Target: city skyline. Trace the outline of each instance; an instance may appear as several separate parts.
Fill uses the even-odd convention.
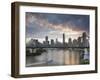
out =
[[[69,38],[72,38],[72,40],[75,39],[77,39],[77,37],[81,36],[82,33],[85,32],[89,35],[89,15],[80,15],[64,14],[59,14],[43,13],[36,13],[26,12],[26,42],[30,40],[32,38],[37,39],[41,42],[42,42],[44,41],[44,37],[48,35],[48,36],[50,40],[53,39],[58,38],[59,42],[62,42],[62,35],[63,33],[67,34],[65,35],[66,39],[65,41],[67,42]]]
[[[77,37],[77,39],[73,39],[73,41],[71,37],[70,39],[69,37],[68,42],[65,41],[66,39],[65,35],[67,35],[63,33],[62,36],[62,42],[59,42],[58,38],[55,38],[55,40],[53,39],[49,39],[48,35],[47,37],[46,35],[45,38],[43,39],[45,39],[42,43],[38,41],[40,40],[36,39],[32,39],[27,43],[26,47],[71,47],[69,48],[74,47],[80,47],[78,48],[83,47],[89,47],[89,36],[85,33],[87,32],[83,32],[81,36]]]

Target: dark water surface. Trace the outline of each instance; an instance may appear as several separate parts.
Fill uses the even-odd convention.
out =
[[[61,65],[75,65],[84,64],[82,63],[85,59],[86,60],[89,62],[89,50],[87,49],[66,49],[52,48],[43,48],[47,51],[46,52],[42,52],[42,54],[41,55],[33,56],[26,56],[26,67],[41,66],[53,66],[56,65],[54,66]],[[88,62],[87,64],[89,64]]]

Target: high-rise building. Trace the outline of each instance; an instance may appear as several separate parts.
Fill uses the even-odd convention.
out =
[[[87,35],[85,31],[82,35],[83,42],[85,42],[87,37]]]
[[[77,41],[78,47],[82,47],[82,42],[81,37],[78,37]]]
[[[73,39],[69,38],[68,43],[68,47],[72,47],[72,40]]]
[[[87,35],[85,31],[82,35],[82,47],[89,47],[89,42],[87,38],[89,37]]]
[[[73,47],[77,47],[78,46],[77,41],[75,38],[73,41]]]
[[[46,36],[45,39],[45,41],[48,41],[48,36]]]
[[[51,39],[51,45],[54,45],[54,41],[55,40]]]
[[[58,43],[58,39],[56,37],[56,45]]]
[[[49,45],[48,36],[45,37],[44,45],[48,46]]]
[[[65,44],[65,34],[63,32],[63,44]]]

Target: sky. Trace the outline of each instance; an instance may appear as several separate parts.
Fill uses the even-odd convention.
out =
[[[89,15],[69,14],[62,14],[58,13],[60,14],[56,13],[58,14],[50,13],[40,13],[26,12],[26,21],[25,19],[26,23],[26,41],[29,41],[31,39],[37,39],[40,41],[38,42],[43,42],[45,40],[45,36],[48,36],[49,40],[52,39],[56,40],[55,39],[57,38],[59,42],[62,42],[62,36],[63,32],[65,34],[66,42],[67,42],[69,38],[76,39],[80,36],[81,36],[83,32],[86,32],[89,36]]]

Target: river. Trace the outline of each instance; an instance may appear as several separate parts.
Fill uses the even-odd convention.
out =
[[[46,52],[44,52],[40,55],[36,56],[26,56],[26,67],[42,66],[51,66],[66,65],[75,65],[84,64],[82,62],[86,60],[88,61],[88,63],[85,64],[89,64],[89,51],[88,49],[67,49],[53,48],[45,48]]]

